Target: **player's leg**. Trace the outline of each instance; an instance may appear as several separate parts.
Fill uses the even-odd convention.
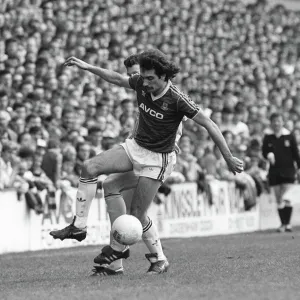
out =
[[[115,221],[115,219],[124,214],[126,214],[126,210],[129,208],[130,209],[132,198],[133,193],[138,181],[138,176],[135,175],[133,171],[128,172],[112,174],[107,177],[103,183],[104,195],[107,206],[107,210],[110,218],[111,224]]]
[[[157,240],[159,240],[157,231],[156,227],[152,221],[149,217],[147,213],[150,206],[156,194],[159,187],[160,187],[161,183],[160,181],[152,178],[144,177],[140,177],[135,192],[133,196],[131,208],[131,214],[138,218],[141,222],[143,227],[143,239],[146,245],[149,249],[151,253],[157,253],[162,259],[165,257],[162,251],[161,247],[159,247],[160,242],[156,243]],[[154,230],[157,234],[149,236],[149,233]]]
[[[161,248],[160,252],[157,248],[161,247],[157,231],[153,225],[152,227],[152,221],[147,218],[146,212],[156,193],[161,183],[170,172],[170,167],[175,163],[176,159],[175,153],[169,155],[167,154],[155,153],[139,146],[134,140],[127,139],[123,145],[134,166],[135,173],[140,175],[138,186],[134,196],[137,200],[132,203],[132,211],[141,221],[144,226],[144,231],[143,238],[149,242],[145,242],[150,248],[150,240],[154,241],[151,246],[156,246],[154,251],[152,247],[151,260],[155,260],[155,262],[151,261],[151,265],[161,265],[161,268],[157,268],[157,273],[166,272],[168,265],[167,259],[159,261],[156,256],[165,257]],[[102,249],[102,253],[100,253],[94,261],[100,264],[109,264],[118,259],[122,258],[126,258],[124,251],[122,252],[116,251],[109,246]],[[143,200],[142,207],[138,202],[139,198]]]
[[[139,181],[134,194],[132,203],[131,214],[137,217],[141,221],[143,228],[143,233],[142,238],[151,254],[146,254],[146,258],[150,261],[151,265],[148,271],[150,273],[162,273],[167,271],[169,264],[164,254],[159,236],[158,230],[156,226],[150,218],[148,217],[147,212],[157,192],[157,191],[161,184],[161,181],[152,178],[144,177],[140,177]]]
[[[289,191],[292,189],[293,185],[294,184],[288,183],[282,185],[282,193],[281,198],[284,204],[283,212],[283,216],[285,228],[285,231],[290,232],[292,231],[292,227],[290,223],[292,214],[293,208],[291,201],[288,196]]]
[[[130,208],[133,194],[138,181],[138,177],[132,171],[127,173],[113,174],[109,175],[103,183],[104,194],[107,207],[107,211],[109,215],[110,219],[111,226],[118,217],[126,213]],[[123,273],[122,259],[118,259],[109,265],[94,270],[98,275],[102,274],[109,275],[113,275]],[[118,242],[113,238],[112,234],[110,234],[110,246],[116,251],[120,252],[124,251],[126,247]],[[102,257],[100,253],[100,257],[97,256],[93,261],[97,263],[102,263]]]
[[[281,224],[277,231],[280,232],[284,232],[285,230],[284,210],[284,204],[282,200],[281,184],[278,184],[272,187],[273,191],[276,201],[277,205],[277,209]]]
[[[164,254],[159,235],[158,230],[156,226],[147,214],[148,209],[152,202],[158,190],[162,183],[171,173],[176,162],[176,153],[162,154],[150,152],[146,157],[145,163],[140,173],[141,176],[137,185],[132,204],[132,214],[139,218],[143,226],[143,233],[142,238],[150,252],[150,254],[146,254],[146,258],[150,261],[151,265],[148,271],[150,273],[159,273],[166,272],[169,266],[169,264]]]
[[[126,213],[129,214],[131,213],[131,207],[133,196],[135,192],[136,184],[137,186],[138,176],[137,178],[135,187],[127,190],[122,191],[121,193],[125,203],[126,209]]]
[[[73,220],[72,224],[61,230],[51,231],[50,233],[54,238],[58,238],[62,240],[67,239],[75,239],[81,242],[86,236],[86,224],[91,203],[95,195],[97,186],[97,179],[99,175],[131,171],[133,167],[132,163],[123,147],[121,145],[101,153],[94,157],[84,162],[81,173],[76,198],[76,215]]]

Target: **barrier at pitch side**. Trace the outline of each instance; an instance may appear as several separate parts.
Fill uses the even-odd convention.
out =
[[[276,202],[275,197],[271,191],[269,194],[265,193],[260,196],[258,201],[259,207],[258,205],[260,220],[260,230],[264,230],[277,228],[280,226],[280,222],[279,217],[277,211],[277,206]],[[300,226],[300,183],[292,186],[283,197],[289,201],[293,204],[293,211],[291,221],[292,226]]]
[[[259,230],[259,212],[255,206],[251,211],[244,212],[243,207],[244,200],[234,184],[227,182],[214,180],[210,182],[211,188],[211,199],[204,193],[198,193],[196,183],[185,183],[178,185],[173,185],[171,192],[168,196],[163,198],[163,204],[155,207],[152,206],[150,213],[152,217],[158,225],[161,237],[167,238],[203,236],[247,232]]]
[[[233,183],[220,181],[210,181],[211,193],[210,197],[205,193],[198,193],[196,183],[188,183],[172,185],[170,194],[162,199],[163,203],[159,205],[153,204],[150,208],[149,214],[157,225],[162,238],[188,237],[250,232],[258,230],[273,229],[279,227],[279,222],[275,200],[273,194],[264,194],[258,198],[258,205],[245,213],[243,209],[243,198]],[[57,210],[48,210],[45,194],[41,197],[45,204],[43,214],[37,215],[33,210],[28,210],[24,197],[18,200],[16,192],[12,190],[0,191],[0,198],[1,207],[0,214],[0,228],[9,228],[9,230],[2,230],[0,234],[1,241],[0,246],[0,253],[59,248],[86,245],[102,245],[109,242],[110,224],[101,190],[93,201],[91,207],[88,222],[88,234],[86,239],[80,243],[72,240],[54,240],[49,234],[50,230],[63,228],[71,222],[75,209],[76,189],[70,188],[66,192],[58,191],[56,195]],[[292,225],[300,225],[300,185],[296,185],[293,191],[287,195],[293,203],[294,209],[292,220]]]
[[[45,209],[43,215],[36,215],[34,211],[30,211],[30,250],[48,249],[52,249],[66,247],[90,245],[106,244],[109,242],[110,232],[110,225],[106,209],[106,205],[101,192],[97,194],[91,205],[87,226],[88,228],[88,234],[86,239],[80,243],[74,240],[66,240],[62,241],[53,239],[49,234],[50,231],[63,228],[71,223],[76,207],[76,188],[70,188],[63,193],[60,189],[56,194],[56,210],[49,210],[46,205],[44,205]]]
[[[3,191],[0,191],[0,229],[1,227],[0,236],[0,253],[13,252],[25,251],[29,249],[30,234],[29,229],[30,220],[29,213],[24,197],[21,197],[18,201],[17,194],[14,190],[7,190]]]
[[[48,206],[46,202],[45,192],[41,192],[41,198],[44,204],[44,212],[38,216],[33,210],[29,210],[23,195],[18,201],[16,192],[12,190],[0,191],[0,202],[1,206],[0,215],[0,224],[1,228],[8,228],[8,230],[2,230],[0,234],[0,253],[19,252],[23,251],[60,248],[85,245],[105,244],[109,242],[110,225],[106,211],[105,202],[100,192],[92,203],[88,223],[88,235],[86,239],[80,243],[72,240],[64,240],[66,241],[54,240],[48,233],[54,229],[60,229],[68,225],[72,220],[75,209],[76,201],[73,200],[76,198],[76,189],[71,188],[65,193],[59,190],[56,194],[56,210],[49,210]]]

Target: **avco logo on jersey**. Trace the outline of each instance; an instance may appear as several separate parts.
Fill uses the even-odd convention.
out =
[[[149,108],[143,103],[141,103],[139,107],[147,113],[148,113],[152,116],[157,118],[158,119],[162,119],[164,118],[163,114],[159,113],[154,110]]]

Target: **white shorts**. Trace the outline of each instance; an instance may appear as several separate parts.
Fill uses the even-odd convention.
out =
[[[138,145],[134,139],[127,139],[121,145],[125,150],[127,154],[133,165],[133,169],[134,173],[138,176],[147,177],[152,178],[164,182],[172,172],[176,163],[176,156],[175,151],[168,153],[161,153],[153,152],[142,147]]]

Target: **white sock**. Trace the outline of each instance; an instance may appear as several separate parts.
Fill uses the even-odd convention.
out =
[[[109,215],[111,224],[112,227],[113,222],[120,216],[124,214],[126,214],[126,208],[124,200],[121,195],[116,193],[117,194],[112,194],[105,196],[105,199],[107,207],[107,211]],[[125,246],[120,244],[116,241],[114,239],[110,233],[110,244],[113,249],[117,251],[123,251],[125,248]],[[108,268],[115,270],[119,269],[123,267],[122,260],[123,259],[119,259],[108,265]]]
[[[120,244],[114,240],[111,233],[110,234],[110,244],[113,249],[117,251],[123,251],[125,248],[125,246]],[[123,267],[123,263],[122,259],[120,259],[113,262],[107,266],[110,269],[115,270],[119,269]],[[119,249],[121,250],[116,250]],[[115,249],[116,248],[118,249]]]
[[[156,225],[152,222],[152,221],[148,216],[149,220],[149,221],[147,225],[143,228],[143,231],[142,238],[150,252],[151,253],[157,253],[157,260],[162,260],[166,259],[165,255],[164,255],[161,243]]]
[[[92,201],[95,196],[97,188],[97,178],[89,179],[84,178],[80,178],[77,192],[76,197],[76,217],[74,225],[79,228],[85,228],[87,224],[87,221],[90,208],[91,204]]]

